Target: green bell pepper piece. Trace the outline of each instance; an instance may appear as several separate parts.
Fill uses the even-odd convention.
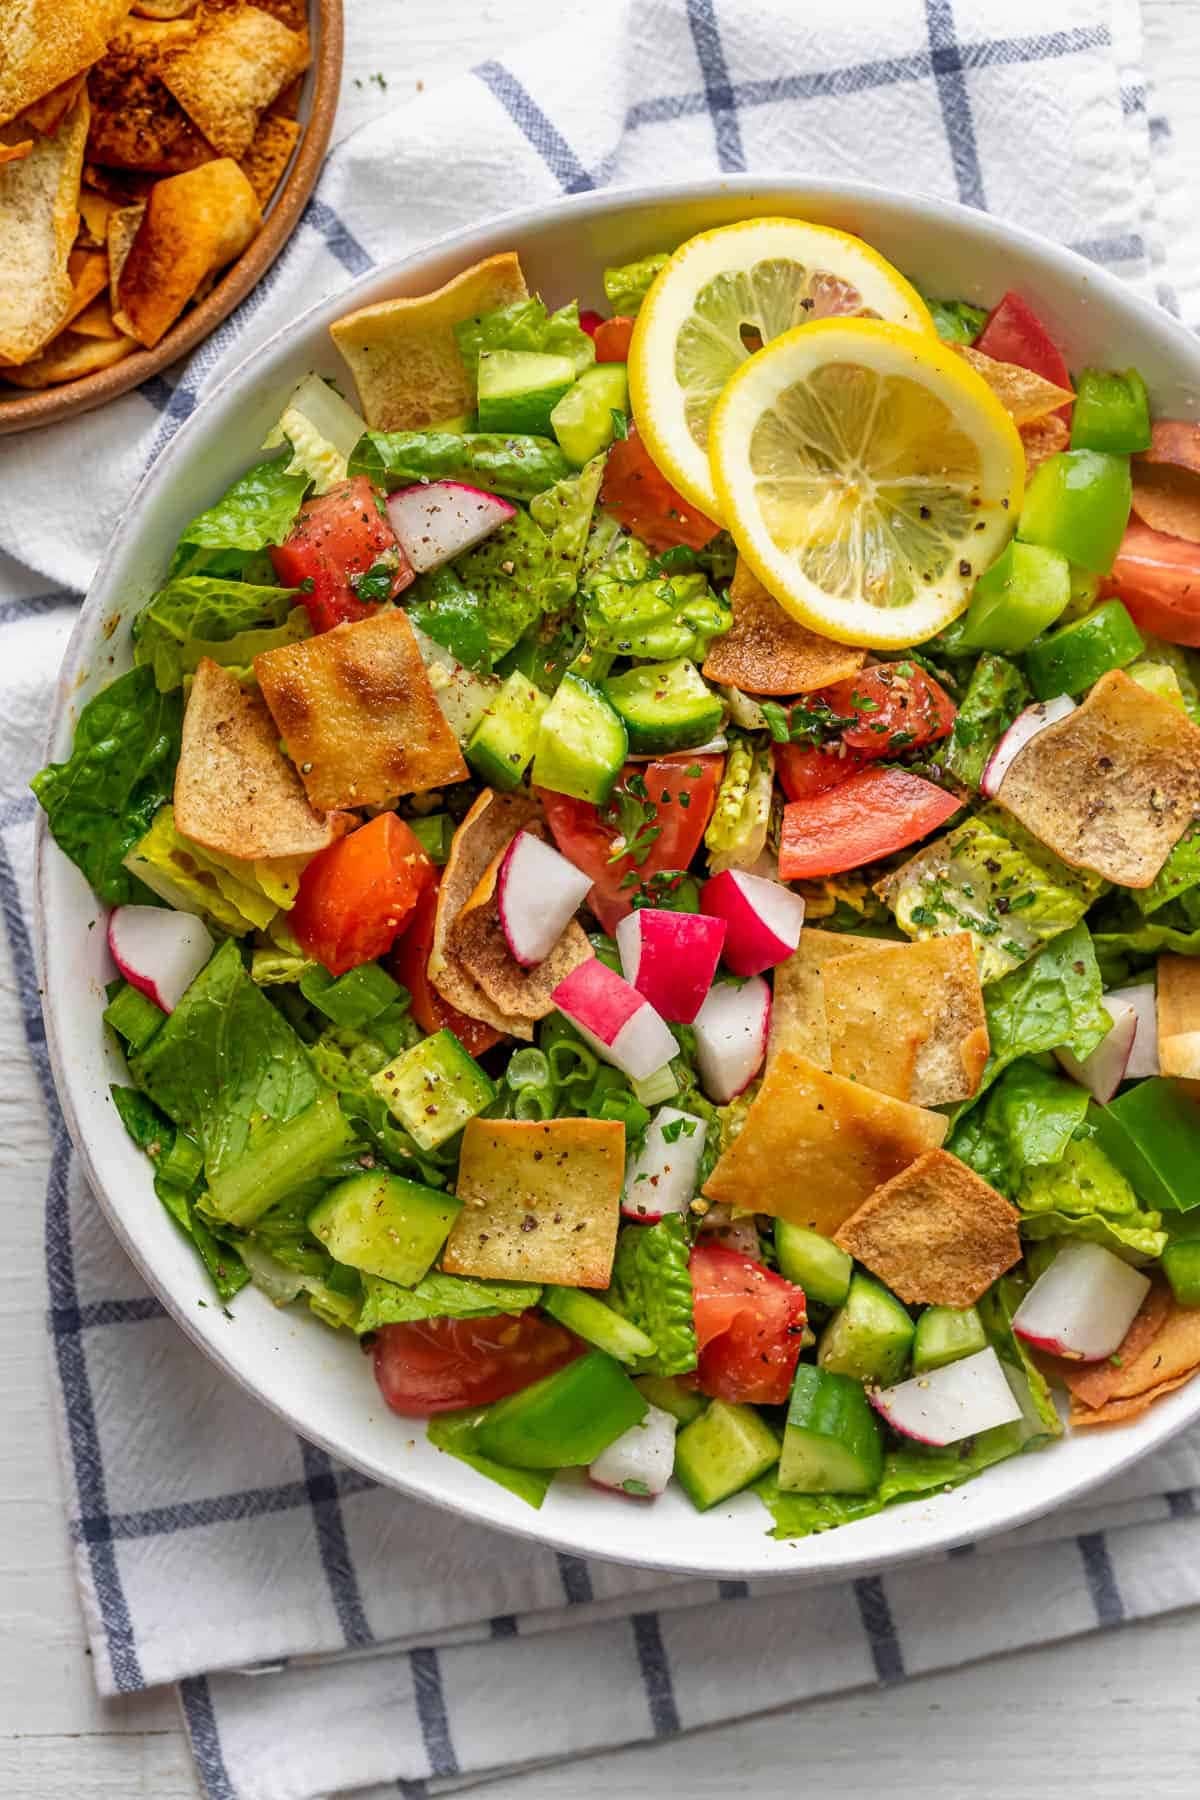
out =
[[[410,828],[435,866],[443,866],[448,862],[454,831],[454,822],[448,813],[441,812],[419,817],[412,817],[407,821]]]
[[[1129,665],[1146,647],[1122,602],[1110,599],[1086,615],[1030,646],[1026,656],[1026,671],[1035,695],[1041,701],[1061,694],[1078,695],[1090,688],[1105,672]]]
[[[1130,1183],[1143,1207],[1164,1212],[1186,1212],[1200,1204],[1200,1192],[1195,1173],[1200,1157],[1200,1109],[1181,1083],[1169,1078],[1155,1077],[1137,1083],[1106,1106],[1090,1105],[1087,1121],[1102,1149]]]
[[[1035,472],[1026,491],[1017,532],[1019,540],[1059,551],[1080,568],[1102,575],[1110,572],[1129,519],[1132,493],[1128,459],[1097,450],[1075,449],[1048,458]]]
[[[1034,544],[1013,541],[976,583],[960,641],[964,649],[1017,653],[1026,649],[1044,631],[1057,620],[1069,603],[1071,582],[1069,561],[1060,552]]]
[[[1128,454],[1146,450],[1151,445],[1151,426],[1148,394],[1144,380],[1134,367],[1120,373],[1087,367],[1079,378],[1072,418],[1071,447],[1120,454]]]
[[[618,1362],[602,1352],[594,1351],[580,1357],[557,1372],[496,1403],[481,1420],[475,1437],[481,1453],[517,1468],[559,1468],[589,1465],[605,1447],[646,1417],[647,1403]]]

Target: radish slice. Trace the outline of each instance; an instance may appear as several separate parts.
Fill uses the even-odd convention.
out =
[[[1022,1417],[1021,1409],[994,1349],[989,1348],[888,1388],[867,1393],[872,1404],[898,1434],[929,1445],[947,1445]]]
[[[625,979],[649,1001],[664,1019],[690,1024],[694,1021],[712,984],[726,936],[725,923],[709,916],[645,907],[633,912],[617,924],[616,937]]]
[[[1099,1103],[1105,1104],[1112,1099],[1129,1072],[1129,1065],[1139,1029],[1138,1014],[1133,1005],[1118,1000],[1115,993],[1102,996],[1102,1004],[1112,1020],[1110,1030],[1089,1057],[1080,1060],[1064,1047],[1054,1052],[1061,1066],[1073,1079],[1086,1088]]]
[[[214,942],[202,921],[191,914],[147,906],[119,906],[110,914],[107,933],[109,950],[122,976],[166,1013],[172,1012],[187,988],[212,956]]]
[[[626,1218],[652,1223],[668,1213],[684,1213],[698,1190],[698,1173],[704,1150],[707,1122],[665,1104],[650,1118],[641,1149],[627,1159],[621,1211]]]
[[[575,969],[553,991],[551,999],[602,1059],[612,1064],[633,1080],[644,1080],[668,1063],[676,1053],[677,1045],[667,1025],[640,993],[595,956]]]
[[[701,904],[705,912],[726,922],[727,929],[723,960],[732,973],[744,977],[757,975],[785,960],[798,946],[805,913],[805,901],[779,882],[740,870],[728,869],[707,880],[701,892]]]
[[[590,890],[591,881],[566,858],[530,831],[522,830],[513,838],[502,860],[497,877],[497,905],[501,924],[510,953],[524,967],[534,967],[548,956]]]
[[[694,1022],[698,1069],[703,1090],[716,1104],[725,1104],[742,1092],[756,1075],[765,1057],[771,1002],[770,988],[760,976],[742,982],[722,981],[713,986]]]
[[[434,569],[474,546],[515,515],[516,509],[509,501],[465,484],[448,480],[417,484],[393,492],[386,501],[391,528],[417,574]]]
[[[590,1466],[588,1473],[593,1484],[636,1498],[655,1498],[665,1490],[674,1468],[676,1420],[663,1409],[650,1405],[643,1419],[608,1445]]]
[[[1137,1024],[1132,1051],[1126,1066],[1125,1079],[1140,1079],[1160,1074],[1158,1038],[1156,987],[1154,981],[1146,981],[1115,990],[1102,998],[1102,1003],[1111,1010],[1110,1005],[1129,1005],[1135,1012]]]
[[[1044,1351],[1082,1361],[1098,1361],[1116,1352],[1151,1286],[1148,1278],[1101,1245],[1080,1241],[1067,1242],[1023,1299],[1012,1320],[1013,1331],[1022,1340]]]
[[[998,741],[984,769],[980,785],[984,796],[994,798],[1011,764],[1017,756],[1039,732],[1069,715],[1075,708],[1075,700],[1063,695],[1030,706],[1022,711]]]

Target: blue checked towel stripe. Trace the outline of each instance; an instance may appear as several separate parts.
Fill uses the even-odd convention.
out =
[[[1200,321],[1200,283],[1166,252],[1180,241],[1168,127],[1147,87],[1134,0],[1008,0],[1001,36],[988,0],[850,0],[812,28],[780,0],[644,0],[480,69],[451,89],[382,115],[340,145],[285,257],[191,361],[90,418],[0,449],[0,629],[5,633],[0,891],[10,971],[0,1044],[10,1076],[10,1231],[34,1214],[44,1169],[48,1329],[81,1591],[98,1684],[106,1694],[177,1681],[201,1784],[210,1800],[310,1800],[337,1793],[426,1795],[545,1758],[565,1758],[1165,1611],[1200,1600],[1200,1432],[1183,1437],[1081,1507],[932,1562],[825,1588],[667,1579],[506,1540],[393,1495],[304,1442],[230,1386],[177,1331],[125,1260],[80,1180],[50,1077],[29,928],[33,805],[26,791],[76,600],[137,477],[190,415],[209,384],[309,300],[430,237],[510,206],[614,182],[760,167],[894,181],[901,144],[905,184],[1015,216],[1112,267],[1186,319]],[[381,23],[373,67],[404,45]],[[72,469],[90,471],[83,515]]]

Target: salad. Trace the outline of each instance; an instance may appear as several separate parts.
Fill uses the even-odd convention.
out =
[[[1200,426],[1153,417],[1137,370],[1069,369],[1047,323],[1015,292],[990,307],[924,296],[864,242],[796,219],[751,219],[605,273],[605,315],[529,295],[516,253],[492,256],[433,293],[352,311],[331,330],[350,378],[303,380],[253,466],[192,520],[132,628],[133,663],[82,708],[70,757],[34,779],[52,834],[106,906],[115,969],[104,1017],[128,1064],[111,1100],[223,1305],[248,1284],[361,1343],[389,1408],[427,1423],[431,1441],[537,1507],[563,1469],[643,1504],[674,1482],[699,1510],[753,1488],[784,1538],[821,1530],[948,1487],[1062,1435],[1131,1418],[1200,1369],[1200,684]]]

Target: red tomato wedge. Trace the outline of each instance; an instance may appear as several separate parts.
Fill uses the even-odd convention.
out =
[[[633,910],[633,900],[649,877],[666,871],[686,870],[699,848],[713,810],[724,767],[722,755],[681,755],[624,767],[621,784],[638,775],[645,781],[646,804],[655,806],[655,818],[650,828],[659,831],[643,860],[635,864],[627,855],[611,860],[618,832],[614,810],[538,788],[557,849],[594,882],[587,903],[607,933]],[[630,873],[638,879],[625,886]]]
[[[1019,294],[1009,290],[991,313],[974,347],[994,359],[1023,367],[1064,389],[1073,388],[1068,367],[1061,351],[1033,309]],[[1057,415],[1069,420],[1071,407],[1064,404]]]
[[[420,1417],[494,1402],[558,1370],[581,1352],[580,1342],[561,1326],[531,1310],[516,1316],[502,1315],[459,1320],[446,1318],[382,1326],[375,1339],[374,1362],[377,1382],[388,1407],[405,1417]]]
[[[433,942],[437,903],[438,882],[436,878],[422,892],[402,934],[396,941],[389,959],[390,972],[410,993],[412,1017],[424,1032],[432,1033],[444,1028],[451,1030],[471,1055],[478,1056],[501,1041],[503,1035],[492,1026],[463,1014],[446,1001],[429,980],[428,961]]]
[[[836,787],[866,765],[870,759],[858,752],[844,751],[837,745],[822,747],[787,743],[772,746],[778,781],[789,801],[802,801]]]
[[[596,348],[596,359],[598,363],[627,362],[630,343],[635,322],[632,317],[617,315],[602,322],[593,334]]]
[[[716,535],[721,528],[690,503],[660,473],[631,424],[627,438],[614,442],[608,456],[599,500],[631,532],[657,553],[680,544],[699,550]]]
[[[313,584],[301,595],[315,632],[322,632],[338,624],[371,616],[380,601],[393,599],[416,578],[385,514],[381,513],[369,478],[360,475],[304,502],[285,544],[271,548],[270,557],[280,581],[291,587]],[[359,599],[355,580],[383,561],[385,575],[394,569],[387,591],[374,596],[370,601]]]
[[[582,309],[579,315],[579,322],[581,329],[594,339],[598,330],[606,321],[604,316],[594,309]]]
[[[319,853],[305,866],[289,923],[303,950],[336,976],[385,954],[411,913],[423,889],[433,880],[433,865],[411,829],[391,812],[382,814]]]
[[[1171,642],[1192,647],[1200,646],[1200,543],[1158,532],[1134,517],[1127,528],[1110,575],[1101,588],[1102,595],[1119,597],[1140,629]]]
[[[809,879],[846,872],[899,850],[923,838],[957,812],[962,804],[955,796],[904,769],[892,767],[865,768],[827,792],[784,807],[778,872],[782,880]]]
[[[801,1348],[807,1314],[804,1291],[739,1251],[700,1242],[692,1250],[689,1266],[693,1287],[693,1312],[699,1350],[698,1384],[702,1392],[730,1403],[783,1404],[787,1401]]]
[[[902,661],[872,667],[822,690],[819,696],[837,716],[853,718],[856,722],[841,732],[842,743],[867,758],[895,755],[946,737],[953,727],[957,708],[945,690],[917,664]]]

